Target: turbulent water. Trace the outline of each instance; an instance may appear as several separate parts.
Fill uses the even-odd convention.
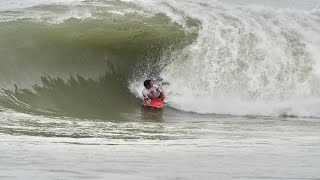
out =
[[[109,175],[117,179],[175,179],[222,179],[238,178],[243,179],[308,179],[319,178],[320,126],[320,2],[316,0],[303,1],[287,0],[280,1],[224,0],[219,1],[181,0],[172,1],[156,0],[2,0],[0,6],[0,117],[1,155],[0,178],[24,178],[33,179],[37,173],[39,178],[46,179],[56,174],[60,177],[75,179],[81,178],[104,178]],[[143,80],[160,75],[170,84],[162,86],[166,95],[166,107],[158,110],[141,107],[140,101]],[[68,165],[62,165],[65,160]]]
[[[319,14],[317,8],[310,11],[237,6],[228,6],[219,2],[203,3],[198,2],[174,3],[153,2],[90,1],[78,1],[62,2],[49,1],[41,4],[24,2],[20,8],[11,5],[10,1],[3,4],[6,10],[2,10],[0,16],[1,28],[0,32],[1,62],[1,84],[3,88],[1,103],[5,107],[27,111],[47,111],[62,114],[75,114],[82,113],[108,119],[108,115],[102,113],[111,102],[120,103],[122,107],[133,103],[127,96],[139,96],[143,79],[159,74],[172,83],[166,88],[168,105],[182,111],[215,114],[248,115],[278,116],[285,115],[302,117],[320,117],[318,108],[320,91],[318,50],[320,46],[319,29]],[[95,111],[90,113],[88,105]],[[95,98],[101,99],[99,104]]]

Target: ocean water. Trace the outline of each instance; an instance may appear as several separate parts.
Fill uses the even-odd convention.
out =
[[[85,0],[26,0],[1,0],[0,8],[0,179],[7,179],[300,179],[320,179],[320,70],[320,2],[316,0],[301,1],[293,0],[272,1],[230,0],[211,1],[189,0],[164,1],[154,0]],[[142,107],[140,101],[143,80],[159,75],[170,83],[162,87],[166,95],[164,108],[160,110]]]

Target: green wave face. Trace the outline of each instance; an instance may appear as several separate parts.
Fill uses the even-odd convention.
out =
[[[49,114],[55,116],[69,116],[89,118],[118,119],[120,113],[130,111],[139,107],[139,101],[128,91],[128,81],[138,74],[150,73],[154,74],[160,71],[166,63],[160,62],[163,55],[177,49],[182,48],[193,41],[197,37],[196,33],[186,33],[182,27],[177,24],[171,22],[169,18],[162,14],[147,15],[130,11],[122,14],[108,12],[112,10],[125,10],[129,8],[138,10],[140,8],[128,3],[112,2],[104,3],[105,6],[97,6],[89,2],[84,2],[80,5],[70,7],[65,5],[48,5],[38,6],[27,9],[25,13],[31,11],[39,13],[50,12],[51,16],[45,15],[37,19],[31,16],[27,18],[14,18],[10,21],[1,21],[0,26],[0,84],[2,89],[0,105],[7,108],[22,112],[41,114]],[[90,11],[91,17],[79,18],[70,17],[60,22],[55,19],[55,14],[67,14],[72,7],[78,11]],[[191,21],[190,26],[197,27],[197,23]]]

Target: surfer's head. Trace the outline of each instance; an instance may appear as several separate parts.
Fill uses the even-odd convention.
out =
[[[143,84],[144,84],[144,88],[145,86],[148,90],[149,89],[153,86],[153,84],[151,80],[145,80]]]

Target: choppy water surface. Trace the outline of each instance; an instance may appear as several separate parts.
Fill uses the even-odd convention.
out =
[[[54,179],[59,178],[75,179],[84,178],[147,179],[215,179],[316,179],[320,175],[318,169],[320,165],[319,124],[317,119],[287,118],[257,118],[186,115],[175,116],[166,110],[161,113],[147,112],[149,116],[145,121],[125,122],[110,122],[79,120],[64,118],[59,119],[55,118],[33,117],[21,114],[16,117],[17,123],[2,117],[1,121],[7,122],[1,126],[1,174],[2,178],[21,178],[25,179],[42,178]]]

